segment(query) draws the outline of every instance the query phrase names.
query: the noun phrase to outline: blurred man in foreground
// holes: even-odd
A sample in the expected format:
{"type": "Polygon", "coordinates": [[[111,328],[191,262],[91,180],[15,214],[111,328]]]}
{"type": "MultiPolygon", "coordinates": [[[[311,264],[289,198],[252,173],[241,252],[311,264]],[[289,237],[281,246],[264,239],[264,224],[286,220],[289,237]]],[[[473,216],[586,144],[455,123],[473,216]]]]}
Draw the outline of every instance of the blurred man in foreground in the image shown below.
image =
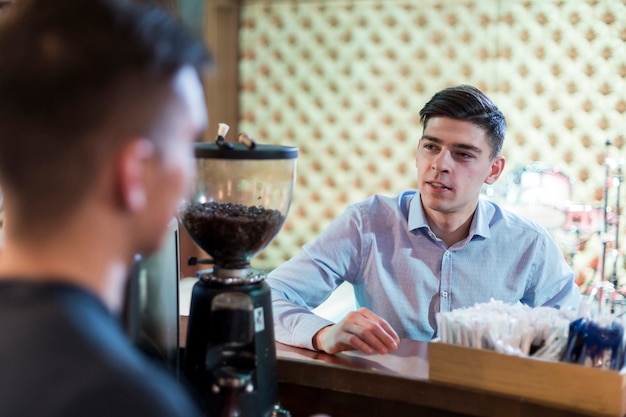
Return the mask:
{"type": "Polygon", "coordinates": [[[210,65],[210,56],[202,43],[194,39],[165,12],[139,3],[109,0],[20,0],[4,11],[0,21],[0,178],[5,210],[5,243],[0,255],[0,387],[0,416],[151,416],[198,416],[198,411],[177,382],[145,360],[126,340],[116,316],[120,311],[133,254],[153,252],[158,247],[182,197],[188,192],[194,173],[192,145],[206,126],[206,111],[200,75],[210,65]]]}

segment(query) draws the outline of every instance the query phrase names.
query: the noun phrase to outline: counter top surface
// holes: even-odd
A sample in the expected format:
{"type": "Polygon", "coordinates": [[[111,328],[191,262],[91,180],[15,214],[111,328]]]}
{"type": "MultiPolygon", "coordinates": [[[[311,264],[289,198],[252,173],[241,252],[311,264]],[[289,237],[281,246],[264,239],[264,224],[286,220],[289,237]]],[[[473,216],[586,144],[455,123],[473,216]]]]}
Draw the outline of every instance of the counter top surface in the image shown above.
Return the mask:
{"type": "Polygon", "coordinates": [[[285,360],[289,359],[300,360],[323,365],[336,365],[345,367],[350,369],[374,371],[409,379],[428,380],[428,343],[419,342],[408,340],[403,340],[395,352],[384,355],[368,355],[355,351],[344,352],[333,355],[294,347],[279,343],[276,344],[278,358],[285,360]]]}
{"type": "Polygon", "coordinates": [[[287,408],[296,410],[294,416],[325,412],[333,417],[366,416],[409,416],[413,415],[442,417],[446,416],[541,417],[579,417],[592,415],[575,411],[573,407],[568,409],[531,401],[522,397],[494,393],[429,380],[428,343],[409,340],[402,340],[397,351],[386,355],[367,355],[356,352],[345,352],[333,355],[293,347],[277,343],[278,375],[281,397],[287,408]]]}
{"type": "MultiPolygon", "coordinates": [[[[325,413],[333,417],[379,417],[422,416],[452,417],[471,416],[500,417],[588,417],[592,415],[578,412],[573,408],[563,408],[531,401],[523,397],[494,393],[472,388],[429,380],[429,343],[403,339],[395,352],[385,355],[367,355],[354,351],[332,355],[276,343],[277,365],[280,398],[283,406],[291,412],[293,417],[308,417],[316,413],[325,413]]],[[[181,315],[181,347],[185,344],[187,317],[181,315]]]]}

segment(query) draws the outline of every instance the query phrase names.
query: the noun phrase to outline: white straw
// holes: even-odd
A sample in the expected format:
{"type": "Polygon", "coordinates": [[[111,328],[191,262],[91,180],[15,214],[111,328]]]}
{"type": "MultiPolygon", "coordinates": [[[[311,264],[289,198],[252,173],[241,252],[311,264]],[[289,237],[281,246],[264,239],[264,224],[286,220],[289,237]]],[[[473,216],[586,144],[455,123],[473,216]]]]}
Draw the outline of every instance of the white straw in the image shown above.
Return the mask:
{"type": "Polygon", "coordinates": [[[230,128],[229,125],[228,125],[224,123],[219,123],[218,126],[218,136],[224,137],[225,138],[230,128]]]}

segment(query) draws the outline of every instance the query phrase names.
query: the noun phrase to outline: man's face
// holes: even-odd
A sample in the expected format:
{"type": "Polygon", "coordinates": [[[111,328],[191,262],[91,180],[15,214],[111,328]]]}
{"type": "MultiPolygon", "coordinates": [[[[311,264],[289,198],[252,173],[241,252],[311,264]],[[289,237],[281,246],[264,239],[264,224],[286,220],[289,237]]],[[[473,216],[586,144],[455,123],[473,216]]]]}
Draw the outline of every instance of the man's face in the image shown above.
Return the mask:
{"type": "Polygon", "coordinates": [[[416,158],[416,165],[418,173],[418,183],[424,208],[431,217],[436,214],[451,215],[460,215],[464,220],[473,214],[483,183],[491,184],[497,180],[504,166],[504,158],[499,156],[491,160],[491,148],[488,143],[486,132],[481,128],[469,122],[443,117],[436,117],[428,120],[422,137],[419,142],[416,158]]]}
{"type": "Polygon", "coordinates": [[[190,195],[195,177],[196,171],[195,159],[193,152],[193,143],[200,139],[207,125],[207,112],[202,85],[195,71],[190,68],[184,68],[178,72],[172,81],[171,87],[175,103],[167,113],[164,128],[159,134],[157,156],[154,161],[154,174],[149,197],[150,202],[145,214],[146,220],[147,247],[148,252],[157,248],[153,245],[160,242],[169,221],[176,216],[181,201],[190,195]]]}

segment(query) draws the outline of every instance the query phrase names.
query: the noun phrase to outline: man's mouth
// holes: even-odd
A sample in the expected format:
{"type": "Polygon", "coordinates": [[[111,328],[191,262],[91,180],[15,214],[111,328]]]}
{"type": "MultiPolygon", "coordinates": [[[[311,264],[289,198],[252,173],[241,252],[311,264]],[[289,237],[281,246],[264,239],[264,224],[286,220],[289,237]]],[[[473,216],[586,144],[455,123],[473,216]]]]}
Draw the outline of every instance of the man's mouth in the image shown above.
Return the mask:
{"type": "Polygon", "coordinates": [[[441,190],[447,189],[451,189],[451,187],[439,182],[426,182],[432,187],[438,189],[443,189],[441,190]]]}

